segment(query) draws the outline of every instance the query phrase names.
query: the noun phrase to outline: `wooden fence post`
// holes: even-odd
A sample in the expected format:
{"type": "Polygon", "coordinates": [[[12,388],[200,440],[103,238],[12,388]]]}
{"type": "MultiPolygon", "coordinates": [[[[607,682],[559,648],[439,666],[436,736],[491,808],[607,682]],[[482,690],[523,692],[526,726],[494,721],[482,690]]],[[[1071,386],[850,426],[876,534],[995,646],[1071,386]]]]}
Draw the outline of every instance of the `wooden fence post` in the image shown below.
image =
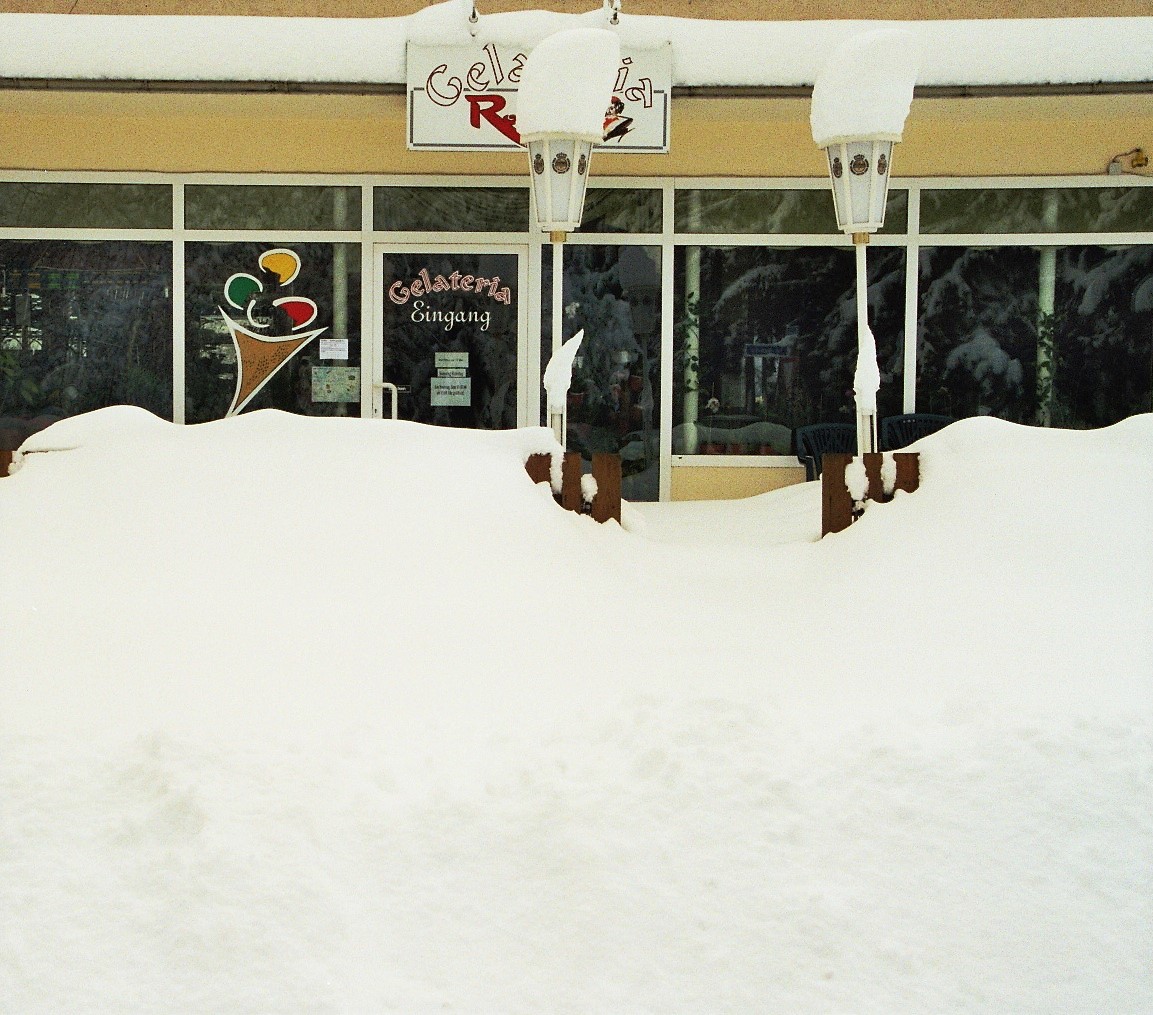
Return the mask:
{"type": "Polygon", "coordinates": [[[13,451],[0,449],[0,478],[7,477],[9,473],[10,466],[13,458],[13,451]]]}
{"type": "Polygon", "coordinates": [[[826,453],[822,458],[822,537],[830,533],[844,531],[852,522],[852,499],[845,482],[845,471],[854,456],[844,453],[826,453]]]}
{"type": "Polygon", "coordinates": [[[913,452],[896,452],[894,456],[896,467],[896,481],[895,488],[904,492],[911,493],[915,492],[919,486],[919,453],[913,452]]]}
{"type": "Polygon", "coordinates": [[[581,513],[583,508],[583,499],[581,489],[582,459],[580,452],[565,452],[562,464],[562,481],[561,504],[565,509],[581,513]]]}
{"type": "Polygon", "coordinates": [[[878,503],[886,502],[891,498],[885,493],[882,475],[883,453],[866,453],[862,455],[866,472],[867,482],[866,499],[878,503]]]}
{"type": "Polygon", "coordinates": [[[620,522],[621,514],[621,483],[622,477],[621,460],[618,454],[594,453],[592,457],[592,474],[597,484],[597,490],[592,506],[592,516],[596,522],[605,522],[611,519],[620,522]]]}
{"type": "Polygon", "coordinates": [[[551,455],[544,453],[536,453],[529,456],[525,462],[526,471],[534,484],[545,482],[551,483],[551,455]]]}

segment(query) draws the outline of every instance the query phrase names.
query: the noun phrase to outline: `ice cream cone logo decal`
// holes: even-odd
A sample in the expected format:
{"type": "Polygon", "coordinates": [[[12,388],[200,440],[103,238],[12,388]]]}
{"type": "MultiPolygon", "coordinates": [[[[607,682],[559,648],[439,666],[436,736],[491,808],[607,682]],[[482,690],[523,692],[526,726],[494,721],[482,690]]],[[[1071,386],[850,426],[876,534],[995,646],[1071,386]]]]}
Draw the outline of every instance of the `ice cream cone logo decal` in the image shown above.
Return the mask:
{"type": "Polygon", "coordinates": [[[304,330],[316,319],[318,308],[314,301],[305,297],[276,293],[294,282],[301,269],[300,259],[294,251],[284,248],[274,248],[261,253],[257,265],[267,281],[242,271],[232,275],[224,285],[225,302],[244,319],[240,320],[222,307],[218,308],[229,329],[237,354],[237,381],[232,403],[226,415],[238,414],[293,356],[327,329],[304,330]]]}

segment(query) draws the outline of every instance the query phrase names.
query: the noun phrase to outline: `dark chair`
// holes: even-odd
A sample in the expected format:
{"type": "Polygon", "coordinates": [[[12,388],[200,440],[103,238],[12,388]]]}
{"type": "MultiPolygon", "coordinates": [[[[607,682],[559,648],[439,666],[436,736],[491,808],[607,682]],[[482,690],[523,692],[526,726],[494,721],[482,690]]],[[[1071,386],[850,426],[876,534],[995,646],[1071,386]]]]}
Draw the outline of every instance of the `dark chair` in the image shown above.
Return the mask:
{"type": "Polygon", "coordinates": [[[827,453],[842,453],[855,454],[857,449],[856,428],[854,424],[836,423],[828,423],[805,426],[795,429],[796,452],[798,458],[805,467],[807,480],[814,480],[820,477],[822,466],[822,456],[827,453]]]}
{"type": "Polygon", "coordinates": [[[956,420],[951,416],[923,413],[915,413],[885,417],[881,422],[880,436],[881,450],[886,451],[899,450],[920,439],[942,429],[956,420]]]}

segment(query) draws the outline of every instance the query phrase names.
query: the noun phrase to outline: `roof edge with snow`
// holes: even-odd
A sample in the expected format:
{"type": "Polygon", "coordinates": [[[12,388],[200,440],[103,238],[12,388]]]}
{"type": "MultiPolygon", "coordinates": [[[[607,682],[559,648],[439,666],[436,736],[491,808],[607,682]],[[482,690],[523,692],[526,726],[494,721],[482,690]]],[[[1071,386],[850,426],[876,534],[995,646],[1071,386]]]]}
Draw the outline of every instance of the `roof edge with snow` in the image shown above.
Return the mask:
{"type": "MultiPolygon", "coordinates": [[[[405,50],[408,43],[482,46],[488,42],[529,47],[562,28],[606,26],[602,9],[575,16],[539,10],[481,16],[473,37],[459,3],[438,4],[407,17],[368,19],[120,15],[0,14],[0,82],[162,82],[281,83],[280,90],[361,85],[370,90],[405,83],[405,50]]],[[[712,21],[625,13],[615,29],[625,50],[673,44],[673,85],[678,88],[810,89],[826,57],[842,42],[871,28],[901,28],[915,34],[923,57],[917,89],[1063,88],[1146,91],[1153,75],[1153,18],[1016,19],[906,22],[884,21],[712,21]]]]}

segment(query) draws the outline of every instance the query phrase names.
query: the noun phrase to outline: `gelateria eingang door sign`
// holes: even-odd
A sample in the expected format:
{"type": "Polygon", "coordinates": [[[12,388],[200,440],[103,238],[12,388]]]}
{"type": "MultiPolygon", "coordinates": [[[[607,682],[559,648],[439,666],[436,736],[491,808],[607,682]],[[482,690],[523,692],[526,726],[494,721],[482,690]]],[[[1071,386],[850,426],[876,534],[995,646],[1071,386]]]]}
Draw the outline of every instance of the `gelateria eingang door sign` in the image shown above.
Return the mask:
{"type": "Polygon", "coordinates": [[[517,301],[518,255],[499,251],[410,251],[383,254],[383,379],[408,391],[402,402],[402,415],[420,422],[483,428],[515,426],[518,312],[517,301]]]}
{"type": "Polygon", "coordinates": [[[314,300],[287,291],[300,273],[301,261],[295,252],[286,248],[273,248],[262,253],[258,259],[258,268],[264,276],[264,280],[246,272],[237,272],[230,276],[224,285],[224,298],[231,311],[218,307],[219,311],[228,328],[237,355],[237,374],[235,390],[227,416],[239,413],[292,358],[328,328],[306,330],[316,319],[318,308],[314,300]]]}

